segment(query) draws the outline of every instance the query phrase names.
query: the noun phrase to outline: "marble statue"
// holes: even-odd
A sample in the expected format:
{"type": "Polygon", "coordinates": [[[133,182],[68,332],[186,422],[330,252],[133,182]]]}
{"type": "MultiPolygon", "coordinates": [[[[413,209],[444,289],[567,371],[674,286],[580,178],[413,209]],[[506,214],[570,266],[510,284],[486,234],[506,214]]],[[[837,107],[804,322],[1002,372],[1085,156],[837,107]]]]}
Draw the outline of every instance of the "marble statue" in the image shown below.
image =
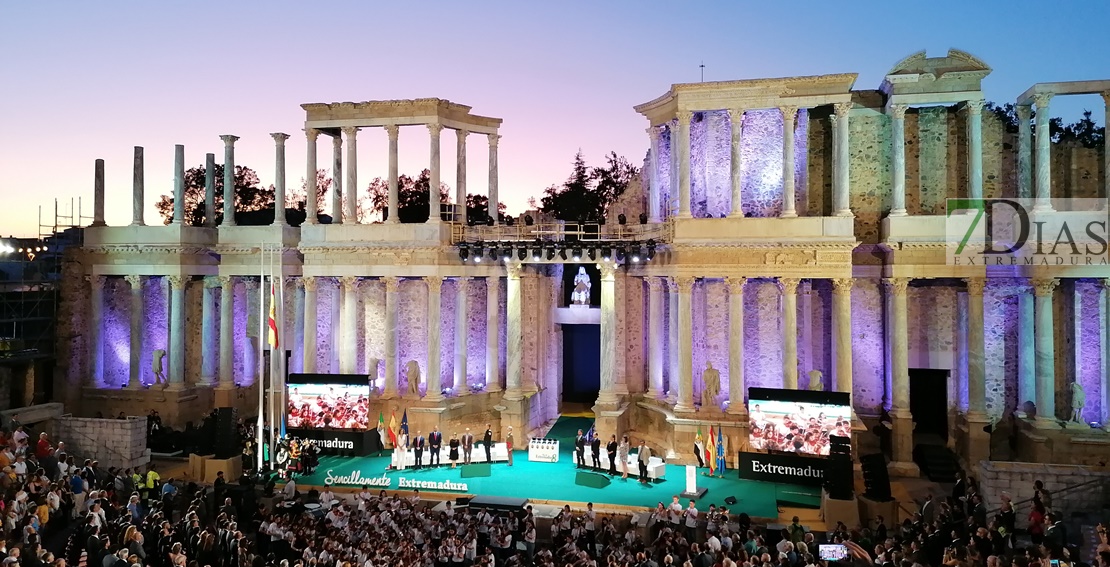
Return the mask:
{"type": "Polygon", "coordinates": [[[1082,411],[1085,406],[1086,400],[1085,392],[1082,386],[1077,382],[1071,383],[1071,403],[1072,413],[1070,421],[1081,424],[1084,423],[1082,416],[1082,411]]]}
{"type": "Polygon", "coordinates": [[[702,407],[707,408],[715,406],[720,387],[720,380],[719,371],[714,368],[711,362],[707,361],[705,369],[702,376],[703,385],[702,396],[702,407]]]}
{"type": "Polygon", "coordinates": [[[152,363],[152,368],[154,375],[154,381],[152,385],[163,384],[164,386],[167,382],[163,367],[163,360],[166,355],[166,351],[161,349],[153,350],[152,363]]]}
{"type": "Polygon", "coordinates": [[[411,396],[419,397],[420,373],[420,367],[416,360],[410,360],[406,366],[406,376],[408,388],[408,394],[411,396]]]}
{"type": "Polygon", "coordinates": [[[585,268],[580,266],[579,270],[574,279],[574,287],[571,296],[571,305],[590,306],[590,290],[592,286],[589,275],[586,273],[585,268]]]}
{"type": "Polygon", "coordinates": [[[814,369],[808,373],[810,380],[808,389],[811,391],[824,391],[823,374],[821,371],[814,369]]]}

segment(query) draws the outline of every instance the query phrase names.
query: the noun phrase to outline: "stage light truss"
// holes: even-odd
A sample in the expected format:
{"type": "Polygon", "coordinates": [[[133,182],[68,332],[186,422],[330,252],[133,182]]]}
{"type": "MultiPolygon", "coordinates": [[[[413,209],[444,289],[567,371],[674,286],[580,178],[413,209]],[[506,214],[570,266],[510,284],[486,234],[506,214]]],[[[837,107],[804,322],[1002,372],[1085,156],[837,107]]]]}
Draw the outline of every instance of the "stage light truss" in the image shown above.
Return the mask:
{"type": "Polygon", "coordinates": [[[515,261],[535,263],[590,262],[645,263],[651,261],[656,257],[658,243],[653,239],[642,241],[551,241],[536,239],[532,241],[485,241],[463,242],[456,244],[459,258],[462,262],[480,263],[484,261],[515,261]]]}

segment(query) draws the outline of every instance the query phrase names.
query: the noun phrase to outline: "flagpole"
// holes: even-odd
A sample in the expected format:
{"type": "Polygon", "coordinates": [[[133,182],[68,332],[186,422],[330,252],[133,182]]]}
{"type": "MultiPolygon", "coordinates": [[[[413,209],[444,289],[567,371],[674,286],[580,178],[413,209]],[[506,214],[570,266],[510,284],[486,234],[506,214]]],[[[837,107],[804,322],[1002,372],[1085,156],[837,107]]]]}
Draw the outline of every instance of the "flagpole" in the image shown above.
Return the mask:
{"type": "Polygon", "coordinates": [[[279,247],[278,258],[278,273],[279,283],[278,294],[279,298],[278,307],[279,316],[278,321],[278,341],[280,356],[280,364],[278,394],[278,406],[279,436],[284,437],[286,425],[285,419],[287,410],[286,378],[288,370],[287,366],[285,326],[286,317],[285,308],[285,282],[283,266],[283,252],[279,247]]]}
{"type": "MultiPolygon", "coordinates": [[[[270,348],[270,369],[268,397],[270,425],[270,437],[271,447],[276,449],[277,443],[277,427],[274,388],[280,362],[275,347],[271,343],[270,348]]],[[[275,327],[276,325],[276,299],[274,275],[274,248],[269,248],[269,283],[271,291],[270,298],[270,311],[275,314],[275,327]]],[[[276,468],[276,452],[272,449],[270,454],[271,460],[271,468],[276,468]]],[[[267,321],[267,331],[271,330],[267,321]]]]}
{"type": "Polygon", "coordinates": [[[259,325],[257,359],[257,372],[256,385],[258,389],[258,415],[256,429],[257,468],[260,473],[264,462],[264,397],[263,348],[262,343],[264,335],[261,331],[265,322],[264,308],[265,270],[265,244],[260,242],[260,271],[259,300],[259,325]]]}

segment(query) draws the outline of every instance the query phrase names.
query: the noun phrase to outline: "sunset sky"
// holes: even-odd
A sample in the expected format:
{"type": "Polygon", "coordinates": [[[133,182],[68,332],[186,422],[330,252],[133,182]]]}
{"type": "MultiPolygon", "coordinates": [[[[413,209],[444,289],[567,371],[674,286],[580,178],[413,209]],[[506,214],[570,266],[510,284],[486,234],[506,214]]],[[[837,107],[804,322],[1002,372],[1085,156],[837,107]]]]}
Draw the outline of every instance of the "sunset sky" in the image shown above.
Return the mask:
{"type": "MultiPolygon", "coordinates": [[[[860,73],[855,89],[875,89],[896,61],[922,48],[935,57],[954,46],[984,59],[995,70],[984,83],[987,100],[1007,103],[1035,82],[1110,78],[1110,36],[1105,30],[1110,2],[1077,0],[1055,4],[1023,1],[851,2],[653,2],[649,1],[471,2],[239,2],[194,0],[189,2],[8,2],[0,14],[0,195],[0,235],[36,236],[41,205],[44,223],[52,225],[55,198],[68,213],[71,199],[82,198],[85,215],[92,215],[93,160],[106,159],[108,225],[129,223],[132,146],[146,146],[147,224],[160,222],[153,206],[159,195],[172,192],[173,144],[185,144],[187,167],[202,165],[207,151],[222,159],[221,133],[239,135],[237,163],[254,168],[267,185],[275,178],[272,132],[288,132],[288,184],[299,186],[305,170],[302,103],[437,97],[472,106],[475,114],[504,118],[500,148],[500,194],[511,215],[524,209],[528,198],[567,178],[571,158],[580,147],[591,164],[612,149],[639,164],[647,149],[646,122],[631,107],[661,95],[672,83],[699,81],[699,64],[704,62],[706,81],[850,72],[860,73]]],[[[379,128],[359,133],[359,187],[386,173],[386,134],[379,128]]],[[[404,128],[400,136],[400,171],[414,175],[427,165],[427,129],[404,128]]],[[[486,140],[473,135],[468,142],[470,192],[485,193],[486,140]]],[[[1053,114],[1074,121],[1086,107],[1102,122],[1103,102],[1094,96],[1053,99],[1053,114]]],[[[454,186],[454,135],[443,136],[443,181],[454,186]]],[[[321,166],[330,160],[330,143],[320,142],[321,166]]]]}

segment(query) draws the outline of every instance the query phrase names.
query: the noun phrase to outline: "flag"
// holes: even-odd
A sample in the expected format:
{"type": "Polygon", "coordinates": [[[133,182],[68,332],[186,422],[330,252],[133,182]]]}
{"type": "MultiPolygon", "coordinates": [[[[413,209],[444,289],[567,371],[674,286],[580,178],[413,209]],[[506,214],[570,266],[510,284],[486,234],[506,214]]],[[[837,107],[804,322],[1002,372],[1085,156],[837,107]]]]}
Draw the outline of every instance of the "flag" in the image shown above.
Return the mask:
{"type": "Polygon", "coordinates": [[[401,420],[400,430],[403,434],[408,435],[409,431],[407,417],[407,409],[403,413],[402,422],[401,420]]]}
{"type": "Polygon", "coordinates": [[[717,452],[717,469],[722,477],[726,468],[723,433],[721,429],[718,429],[717,434],[716,448],[717,452]]]}
{"type": "Polygon", "coordinates": [[[716,463],[714,458],[715,448],[715,436],[713,427],[711,426],[705,452],[705,460],[710,470],[710,476],[714,475],[716,468],[716,463]]]}
{"type": "Polygon", "coordinates": [[[395,410],[391,414],[391,418],[388,431],[391,445],[396,447],[397,443],[396,426],[395,410]]]}
{"type": "Polygon", "coordinates": [[[380,411],[379,415],[379,419],[377,429],[380,430],[385,430],[384,413],[380,411]]]}
{"type": "Polygon", "coordinates": [[[591,428],[586,432],[585,437],[587,443],[592,443],[593,439],[596,434],[594,425],[591,425],[591,428]]]}
{"type": "Polygon", "coordinates": [[[272,283],[271,286],[271,294],[268,321],[268,334],[269,344],[272,349],[277,349],[279,346],[278,333],[276,319],[276,285],[272,283]]]}

